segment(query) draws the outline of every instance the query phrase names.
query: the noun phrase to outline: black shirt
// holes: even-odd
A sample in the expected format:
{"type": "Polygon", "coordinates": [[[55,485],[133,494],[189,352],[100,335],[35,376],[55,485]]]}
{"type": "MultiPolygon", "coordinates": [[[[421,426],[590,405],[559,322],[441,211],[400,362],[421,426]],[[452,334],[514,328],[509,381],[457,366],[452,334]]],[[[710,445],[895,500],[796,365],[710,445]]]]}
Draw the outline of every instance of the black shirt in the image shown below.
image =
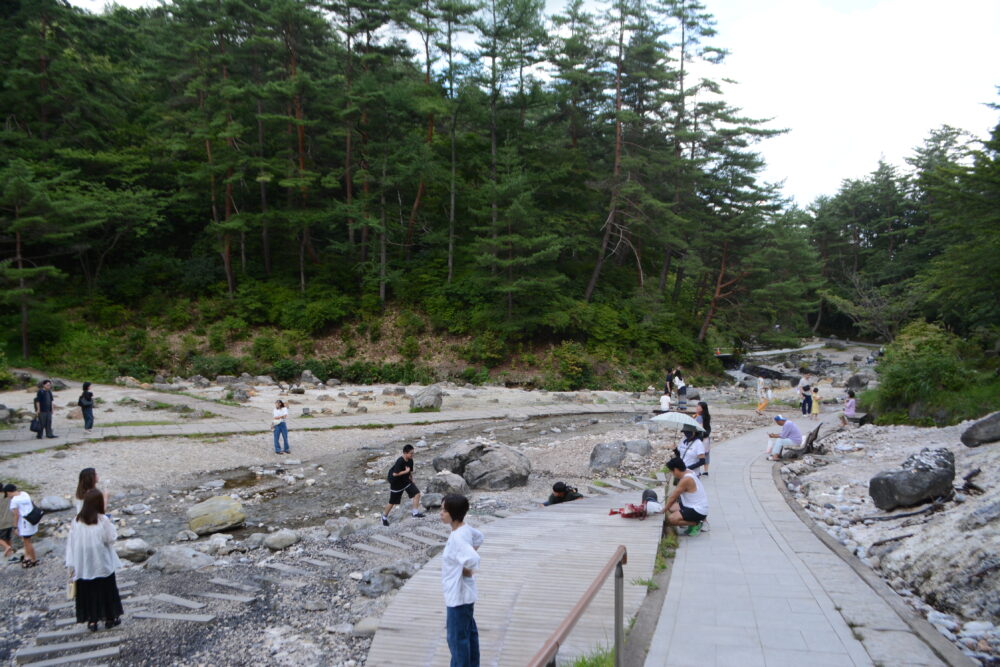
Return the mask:
{"type": "Polygon", "coordinates": [[[52,391],[45,389],[39,389],[34,400],[37,404],[37,411],[43,413],[48,413],[52,412],[53,398],[52,391]]]}
{"type": "Polygon", "coordinates": [[[83,392],[78,400],[78,405],[81,407],[93,407],[93,393],[89,391],[83,392]]]}
{"type": "Polygon", "coordinates": [[[408,461],[402,456],[397,459],[389,472],[388,478],[391,488],[398,489],[404,488],[410,484],[413,468],[413,463],[412,459],[408,461]],[[410,474],[396,476],[396,475],[404,470],[408,470],[410,474]]]}

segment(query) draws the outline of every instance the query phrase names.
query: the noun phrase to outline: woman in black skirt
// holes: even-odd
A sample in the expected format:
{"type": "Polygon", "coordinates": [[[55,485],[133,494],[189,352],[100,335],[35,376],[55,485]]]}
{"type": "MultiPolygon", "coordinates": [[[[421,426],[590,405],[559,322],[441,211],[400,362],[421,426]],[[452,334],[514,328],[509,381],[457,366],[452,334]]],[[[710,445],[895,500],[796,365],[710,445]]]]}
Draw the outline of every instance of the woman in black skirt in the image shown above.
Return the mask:
{"type": "Polygon", "coordinates": [[[92,488],[85,493],[81,510],[71,525],[66,553],[66,565],[70,571],[70,578],[76,582],[76,593],[75,602],[77,622],[85,622],[90,631],[96,631],[99,620],[104,620],[106,629],[119,625],[123,610],[114,572],[122,565],[113,546],[117,536],[115,527],[105,514],[104,494],[98,489],[92,488]]]}

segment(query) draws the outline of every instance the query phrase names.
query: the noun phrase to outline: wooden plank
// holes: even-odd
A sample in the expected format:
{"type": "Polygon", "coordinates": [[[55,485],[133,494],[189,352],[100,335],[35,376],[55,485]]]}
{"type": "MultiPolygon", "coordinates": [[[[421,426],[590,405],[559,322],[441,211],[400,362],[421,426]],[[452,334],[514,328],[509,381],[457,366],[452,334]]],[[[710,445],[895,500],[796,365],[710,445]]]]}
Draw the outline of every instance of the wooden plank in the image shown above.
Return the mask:
{"type": "Polygon", "coordinates": [[[642,476],[637,476],[636,479],[641,482],[645,483],[648,486],[655,486],[660,484],[659,480],[653,478],[642,476]]]}
{"type": "Polygon", "coordinates": [[[153,596],[152,599],[172,604],[194,610],[203,609],[205,604],[189,600],[168,594],[161,593],[153,596]]]}
{"type": "Polygon", "coordinates": [[[589,492],[597,494],[600,496],[605,496],[610,492],[606,489],[595,485],[588,484],[587,488],[589,492]]]}
{"type": "Polygon", "coordinates": [[[189,614],[169,613],[147,612],[135,613],[136,618],[172,620],[193,622],[206,623],[215,619],[215,615],[207,614],[189,614]]]}
{"type": "Polygon", "coordinates": [[[613,489],[621,491],[626,491],[630,488],[626,486],[615,480],[608,478],[600,480],[602,483],[613,489]]]}
{"type": "Polygon", "coordinates": [[[370,537],[371,539],[378,542],[401,550],[408,551],[411,547],[398,541],[383,535],[375,534],[370,537]]]}
{"type": "Polygon", "coordinates": [[[256,586],[239,583],[219,578],[210,579],[210,583],[247,592],[256,592],[260,591],[260,588],[256,586]]]}
{"type": "Polygon", "coordinates": [[[321,555],[327,556],[343,560],[356,560],[357,556],[339,551],[331,549],[326,549],[318,552],[320,556],[321,555]]]}
{"type": "Polygon", "coordinates": [[[36,641],[57,640],[81,634],[88,632],[84,625],[79,625],[81,626],[66,630],[41,632],[36,635],[36,641]]]}
{"type": "Polygon", "coordinates": [[[123,636],[113,636],[55,644],[47,644],[39,646],[27,647],[19,649],[15,652],[15,657],[19,659],[67,651],[83,649],[115,643],[122,640],[123,636]]]}
{"type": "Polygon", "coordinates": [[[209,592],[195,592],[193,596],[244,603],[249,603],[257,598],[251,597],[209,592]]]}
{"type": "Polygon", "coordinates": [[[335,564],[331,562],[312,558],[305,557],[300,559],[302,562],[318,567],[327,568],[331,568],[335,566],[335,564]]]}
{"type": "Polygon", "coordinates": [[[496,510],[492,513],[496,516],[500,518],[509,518],[515,515],[516,513],[511,511],[505,510],[496,510]]]}
{"type": "Polygon", "coordinates": [[[302,575],[308,575],[312,574],[310,571],[297,567],[281,563],[272,562],[261,564],[261,567],[265,567],[289,574],[302,575]]]}
{"type": "Polygon", "coordinates": [[[73,624],[77,622],[75,616],[70,618],[64,618],[56,619],[54,623],[55,627],[62,627],[73,624]]]}
{"type": "Polygon", "coordinates": [[[49,605],[48,611],[51,612],[75,607],[75,600],[71,600],[60,604],[49,605]]]}
{"type": "Polygon", "coordinates": [[[450,533],[450,529],[443,527],[438,528],[429,526],[418,526],[415,530],[421,531],[428,534],[435,535],[442,537],[446,539],[450,533]]]}
{"type": "Polygon", "coordinates": [[[643,484],[633,480],[625,478],[620,480],[623,485],[630,487],[637,490],[645,490],[646,486],[643,484]]]}
{"type": "Polygon", "coordinates": [[[398,556],[398,555],[383,549],[375,547],[362,543],[357,543],[350,546],[356,549],[377,555],[390,556],[398,556]]]}
{"type": "Polygon", "coordinates": [[[88,652],[73,654],[31,663],[32,667],[55,667],[59,665],[66,665],[101,658],[114,657],[120,654],[120,647],[116,647],[106,648],[88,652]]]}
{"type": "Polygon", "coordinates": [[[268,576],[270,575],[257,574],[252,576],[258,580],[284,587],[297,588],[301,588],[307,585],[307,582],[297,580],[268,576]]]}
{"type": "Polygon", "coordinates": [[[399,536],[427,546],[435,546],[442,545],[445,543],[440,539],[437,540],[414,534],[404,533],[399,536]]]}

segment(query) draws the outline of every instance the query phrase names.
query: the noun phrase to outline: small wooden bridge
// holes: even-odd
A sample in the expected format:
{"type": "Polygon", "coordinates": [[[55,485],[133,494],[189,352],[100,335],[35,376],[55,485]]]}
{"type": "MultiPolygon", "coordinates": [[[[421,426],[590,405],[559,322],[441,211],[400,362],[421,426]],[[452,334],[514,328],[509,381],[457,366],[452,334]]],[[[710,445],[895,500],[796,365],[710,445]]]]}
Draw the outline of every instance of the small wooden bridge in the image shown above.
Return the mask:
{"type": "MultiPolygon", "coordinates": [[[[523,513],[479,527],[474,516],[468,521],[482,530],[486,539],[480,551],[482,568],[477,577],[479,599],[475,607],[483,665],[521,667],[527,663],[570,611],[620,544],[627,546],[628,561],[624,568],[626,621],[637,612],[646,594],[646,586],[638,581],[652,576],[655,554],[662,530],[662,515],[640,521],[608,515],[608,510],[639,501],[640,490],[593,497],[523,513]]],[[[440,586],[440,555],[431,560],[397,594],[383,615],[366,663],[383,667],[448,666],[450,657],[445,634],[445,610],[440,586]]],[[[559,652],[560,663],[614,643],[614,578],[610,576],[559,652]]]]}

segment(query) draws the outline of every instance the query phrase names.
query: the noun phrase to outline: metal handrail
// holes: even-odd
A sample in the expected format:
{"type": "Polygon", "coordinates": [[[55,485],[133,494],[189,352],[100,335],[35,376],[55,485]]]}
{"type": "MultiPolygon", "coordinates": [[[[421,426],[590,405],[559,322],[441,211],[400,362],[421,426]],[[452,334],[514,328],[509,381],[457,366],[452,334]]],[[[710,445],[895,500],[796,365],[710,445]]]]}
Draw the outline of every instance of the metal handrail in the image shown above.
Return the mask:
{"type": "Polygon", "coordinates": [[[624,590],[622,565],[627,564],[627,553],[625,545],[619,545],[612,556],[596,577],[580,599],[527,665],[531,667],[554,667],[556,656],[560,647],[566,639],[585,610],[602,587],[613,567],[615,571],[615,667],[621,667],[624,650],[624,590]]]}

